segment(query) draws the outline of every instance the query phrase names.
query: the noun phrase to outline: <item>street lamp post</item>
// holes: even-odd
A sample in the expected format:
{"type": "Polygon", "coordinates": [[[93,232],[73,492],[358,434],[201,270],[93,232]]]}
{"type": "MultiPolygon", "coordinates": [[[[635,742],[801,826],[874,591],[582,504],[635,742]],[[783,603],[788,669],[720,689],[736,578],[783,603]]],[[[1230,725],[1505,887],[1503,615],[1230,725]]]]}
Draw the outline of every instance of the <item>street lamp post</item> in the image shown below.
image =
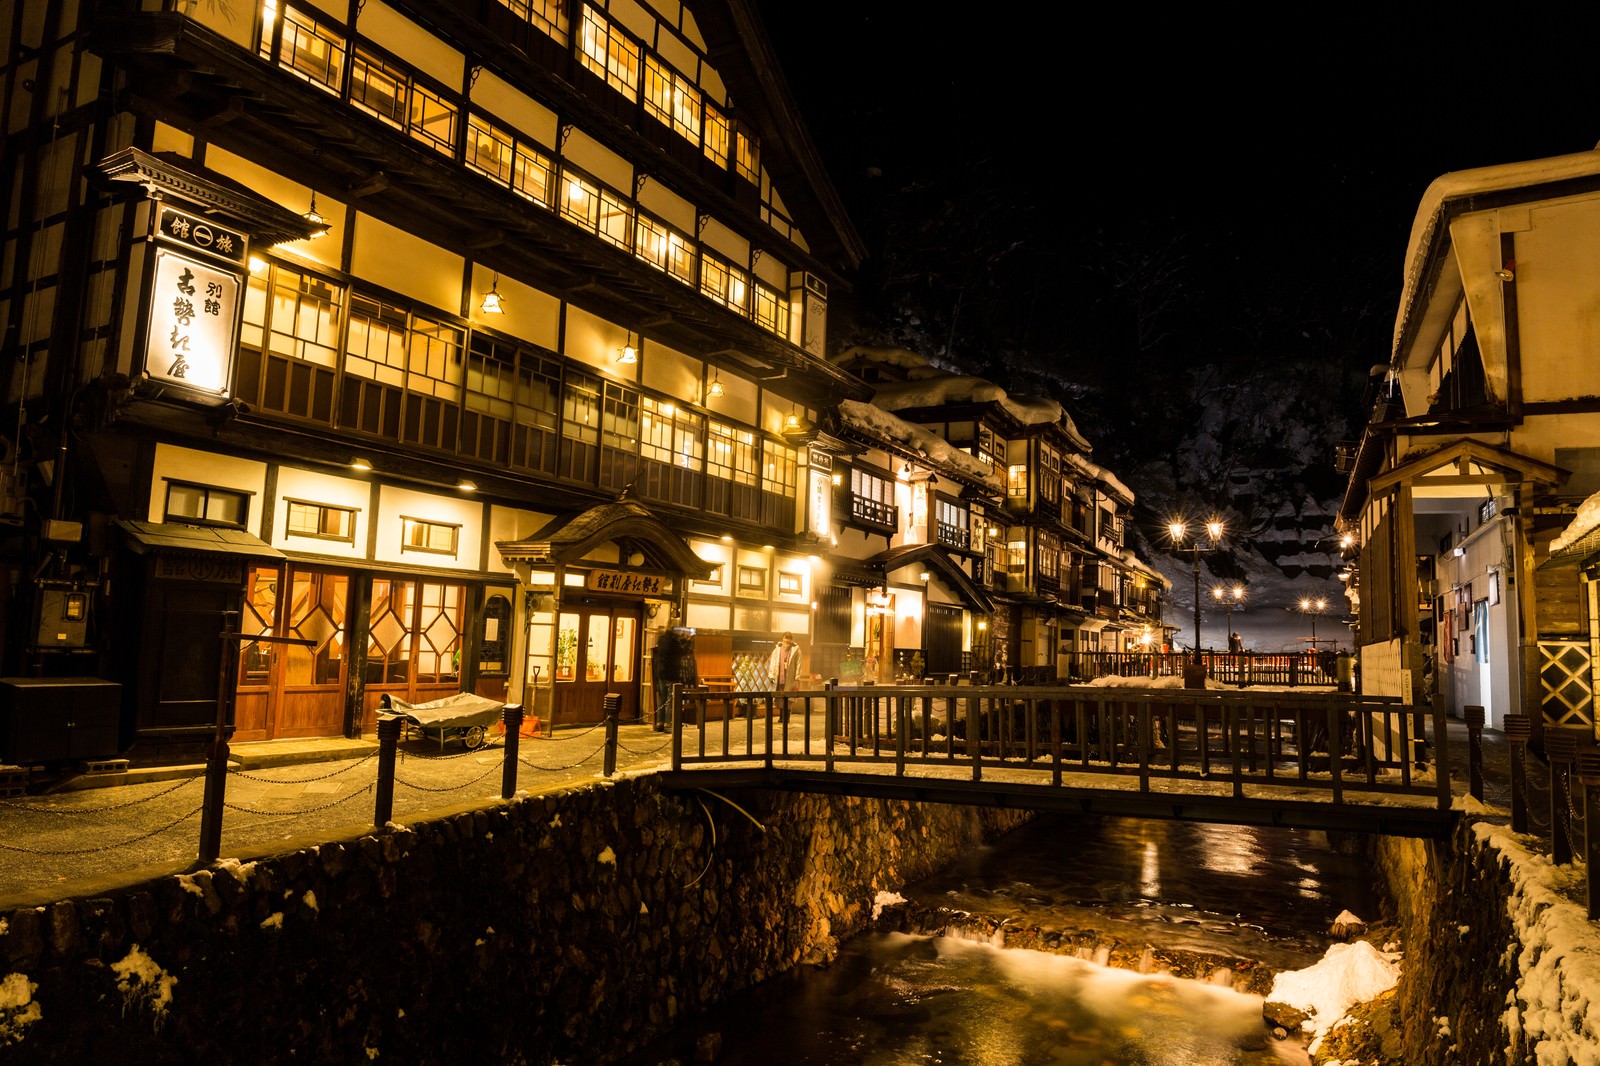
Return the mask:
{"type": "MultiPolygon", "coordinates": [[[[1201,613],[1200,608],[1199,555],[1202,549],[1197,531],[1189,546],[1193,556],[1194,608],[1194,638],[1193,663],[1198,668],[1201,664],[1201,637],[1200,633],[1201,613]]],[[[1168,531],[1173,544],[1182,551],[1184,539],[1189,538],[1188,525],[1182,521],[1169,522],[1168,531]]],[[[1205,523],[1203,529],[1209,541],[1209,547],[1214,549],[1220,541],[1224,528],[1220,520],[1212,519],[1205,523]]]]}
{"type": "Polygon", "coordinates": [[[1300,599],[1299,604],[1300,613],[1310,616],[1311,634],[1310,642],[1312,652],[1315,653],[1317,649],[1316,626],[1316,617],[1326,609],[1327,603],[1326,599],[1305,597],[1300,599]]]}
{"type": "Polygon", "coordinates": [[[1233,633],[1231,625],[1231,612],[1235,604],[1241,603],[1244,593],[1243,587],[1239,585],[1234,585],[1227,589],[1220,586],[1214,587],[1212,591],[1216,601],[1224,606],[1226,617],[1226,634],[1229,650],[1233,650],[1231,645],[1233,633]]]}

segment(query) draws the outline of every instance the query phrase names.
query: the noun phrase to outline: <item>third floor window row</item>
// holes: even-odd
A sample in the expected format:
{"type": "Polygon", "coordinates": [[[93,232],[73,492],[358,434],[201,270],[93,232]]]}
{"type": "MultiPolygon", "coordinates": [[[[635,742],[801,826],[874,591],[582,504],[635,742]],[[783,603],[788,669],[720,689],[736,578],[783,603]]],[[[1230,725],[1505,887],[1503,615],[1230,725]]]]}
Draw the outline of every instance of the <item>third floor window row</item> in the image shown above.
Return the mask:
{"type": "MultiPolygon", "coordinates": [[[[398,62],[362,44],[350,49],[342,33],[294,7],[283,5],[280,16],[273,0],[266,0],[260,55],[273,59],[275,24],[282,29],[275,51],[278,65],[313,85],[348,99],[348,103],[452,159],[460,142],[464,165],[610,244],[631,252],[636,258],[777,335],[789,339],[790,313],[788,296],[752,278],[750,269],[698,248],[696,241],[638,207],[632,200],[567,164],[559,164],[550,153],[484,111],[464,107],[453,92],[427,81],[398,62]]],[[[789,233],[787,222],[778,231],[789,233]]]]}
{"type": "Polygon", "coordinates": [[[251,274],[245,300],[235,393],[257,410],[434,449],[532,474],[568,479],[618,489],[636,481],[641,496],[781,526],[786,522],[798,481],[798,452],[755,431],[620,382],[606,380],[541,349],[459,323],[450,315],[412,308],[277,262],[251,274]]]}

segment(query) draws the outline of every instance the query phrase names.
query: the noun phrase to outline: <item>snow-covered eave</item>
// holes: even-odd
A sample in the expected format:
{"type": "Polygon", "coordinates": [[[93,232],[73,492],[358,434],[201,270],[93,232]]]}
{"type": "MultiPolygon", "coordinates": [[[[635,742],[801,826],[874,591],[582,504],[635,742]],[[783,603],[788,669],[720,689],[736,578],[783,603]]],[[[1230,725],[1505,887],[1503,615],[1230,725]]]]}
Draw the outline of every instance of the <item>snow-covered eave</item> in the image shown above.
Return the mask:
{"type": "Polygon", "coordinates": [[[1600,148],[1589,151],[1529,161],[1462,170],[1442,175],[1430,184],[1419,204],[1406,250],[1402,289],[1393,335],[1391,365],[1398,366],[1403,357],[1408,332],[1418,319],[1433,282],[1445,261],[1449,247],[1449,223],[1460,214],[1512,204],[1544,200],[1600,188],[1600,148]]]}
{"type": "Polygon", "coordinates": [[[837,409],[844,426],[870,439],[916,456],[918,461],[940,468],[954,478],[972,483],[994,493],[1003,494],[1006,487],[1002,475],[975,457],[951,445],[942,438],[875,405],[851,400],[840,400],[837,409]]]}
{"type": "Polygon", "coordinates": [[[1108,470],[1081,456],[1069,455],[1066,460],[1084,475],[1102,486],[1113,496],[1126,506],[1132,506],[1135,501],[1135,494],[1108,470]]]}

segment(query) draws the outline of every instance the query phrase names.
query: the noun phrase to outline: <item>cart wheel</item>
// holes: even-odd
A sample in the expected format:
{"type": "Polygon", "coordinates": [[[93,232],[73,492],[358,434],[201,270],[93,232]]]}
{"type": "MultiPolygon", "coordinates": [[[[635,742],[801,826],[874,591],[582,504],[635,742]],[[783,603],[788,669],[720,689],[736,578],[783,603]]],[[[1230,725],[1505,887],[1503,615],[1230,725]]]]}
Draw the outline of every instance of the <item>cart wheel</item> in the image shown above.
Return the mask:
{"type": "Polygon", "coordinates": [[[463,742],[467,750],[475,750],[483,746],[485,742],[485,728],[480,725],[474,725],[466,728],[463,735],[463,742]]]}

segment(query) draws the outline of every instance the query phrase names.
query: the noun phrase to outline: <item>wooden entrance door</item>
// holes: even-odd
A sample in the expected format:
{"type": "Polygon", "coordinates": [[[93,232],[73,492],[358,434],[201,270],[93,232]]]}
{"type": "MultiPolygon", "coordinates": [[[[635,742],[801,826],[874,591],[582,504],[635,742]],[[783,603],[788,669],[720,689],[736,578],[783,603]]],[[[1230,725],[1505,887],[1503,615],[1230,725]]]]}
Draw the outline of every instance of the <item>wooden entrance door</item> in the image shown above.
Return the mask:
{"type": "Polygon", "coordinates": [[[246,635],[271,635],[311,642],[307,645],[244,640],[241,644],[235,703],[236,741],[341,735],[344,730],[346,631],[349,584],[348,574],[311,568],[278,569],[259,566],[250,568],[240,631],[246,635]]]}
{"type": "Polygon", "coordinates": [[[619,718],[622,722],[639,719],[639,686],[638,681],[641,608],[640,604],[581,603],[565,608],[558,619],[552,721],[556,725],[603,721],[605,695],[613,692],[620,697],[619,718]]]}

